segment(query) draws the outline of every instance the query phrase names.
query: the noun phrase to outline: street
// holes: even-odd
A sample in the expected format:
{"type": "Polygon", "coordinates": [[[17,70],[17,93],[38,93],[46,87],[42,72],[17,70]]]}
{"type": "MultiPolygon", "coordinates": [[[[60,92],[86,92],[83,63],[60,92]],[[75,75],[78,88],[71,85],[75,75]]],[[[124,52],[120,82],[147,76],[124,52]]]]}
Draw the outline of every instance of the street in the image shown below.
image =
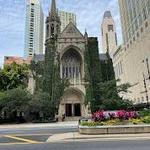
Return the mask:
{"type": "Polygon", "coordinates": [[[18,125],[6,125],[0,126],[0,145],[6,144],[17,144],[17,143],[21,144],[25,142],[30,143],[46,142],[46,141],[51,135],[63,133],[72,132],[78,131],[77,126],[77,122],[73,122],[69,123],[60,123],[42,124],[28,124],[22,125],[24,124],[18,125]]]}
{"type": "Polygon", "coordinates": [[[103,142],[98,141],[86,142],[74,142],[60,143],[56,143],[34,144],[30,144],[10,145],[0,146],[0,150],[84,150],[82,149],[91,150],[149,150],[150,148],[150,142],[147,140],[143,141],[107,141],[103,142]]]}
{"type": "Polygon", "coordinates": [[[89,150],[139,150],[149,150],[150,148],[150,139],[149,134],[127,135],[102,135],[98,137],[93,138],[89,136],[79,136],[77,130],[78,132],[78,129],[77,122],[69,122],[68,123],[64,123],[42,124],[32,124],[18,125],[0,126],[0,150],[80,150],[84,149],[89,150]],[[64,134],[64,140],[61,140],[57,139],[53,141],[48,141],[48,139],[54,139],[50,137],[58,138],[59,136],[63,136],[64,134]],[[65,139],[65,136],[70,134],[76,135],[78,135],[78,138],[74,136],[71,138],[65,139]]]}

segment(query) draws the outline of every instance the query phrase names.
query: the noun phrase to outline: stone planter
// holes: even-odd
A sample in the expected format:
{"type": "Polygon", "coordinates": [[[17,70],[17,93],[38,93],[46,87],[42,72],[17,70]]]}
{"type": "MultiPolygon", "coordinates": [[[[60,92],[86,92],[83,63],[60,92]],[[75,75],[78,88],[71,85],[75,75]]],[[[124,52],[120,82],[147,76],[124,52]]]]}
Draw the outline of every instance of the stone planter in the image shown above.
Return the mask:
{"type": "Polygon", "coordinates": [[[126,125],[110,126],[91,126],[93,127],[85,126],[79,126],[79,133],[82,134],[94,135],[103,134],[129,134],[144,133],[150,133],[150,125],[145,125],[146,124],[142,125],[126,125]]]}

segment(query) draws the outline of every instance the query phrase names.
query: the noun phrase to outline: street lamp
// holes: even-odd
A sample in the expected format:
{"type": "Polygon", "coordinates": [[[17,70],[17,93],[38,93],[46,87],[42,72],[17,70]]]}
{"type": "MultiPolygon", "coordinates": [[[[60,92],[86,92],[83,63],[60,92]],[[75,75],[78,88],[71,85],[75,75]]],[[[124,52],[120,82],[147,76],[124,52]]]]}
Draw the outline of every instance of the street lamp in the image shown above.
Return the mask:
{"type": "Polygon", "coordinates": [[[147,107],[149,110],[149,100],[148,93],[147,89],[146,80],[144,73],[143,74],[143,81],[146,95],[147,107]]]}
{"type": "Polygon", "coordinates": [[[148,75],[148,79],[150,80],[150,70],[149,65],[148,58],[146,58],[146,63],[148,75]]]}
{"type": "Polygon", "coordinates": [[[148,75],[148,79],[150,80],[150,74],[149,61],[147,57],[146,59],[141,62],[146,63],[146,67],[148,75]]]}

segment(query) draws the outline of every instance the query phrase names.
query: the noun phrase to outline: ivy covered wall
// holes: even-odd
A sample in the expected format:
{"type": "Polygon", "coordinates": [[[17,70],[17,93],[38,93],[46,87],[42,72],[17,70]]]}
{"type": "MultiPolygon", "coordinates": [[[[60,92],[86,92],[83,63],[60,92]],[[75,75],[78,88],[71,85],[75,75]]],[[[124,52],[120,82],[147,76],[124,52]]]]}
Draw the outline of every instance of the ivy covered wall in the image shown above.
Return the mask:
{"type": "Polygon", "coordinates": [[[115,79],[113,66],[112,61],[108,53],[104,54],[105,55],[105,59],[104,60],[100,60],[98,46],[98,42],[97,38],[93,37],[89,37],[91,38],[88,38],[86,47],[85,56],[86,72],[85,80],[87,84],[86,85],[86,101],[91,103],[91,111],[94,112],[99,109],[103,99],[102,95],[103,95],[102,91],[100,89],[100,85],[104,82],[108,81],[113,80],[115,79]]]}

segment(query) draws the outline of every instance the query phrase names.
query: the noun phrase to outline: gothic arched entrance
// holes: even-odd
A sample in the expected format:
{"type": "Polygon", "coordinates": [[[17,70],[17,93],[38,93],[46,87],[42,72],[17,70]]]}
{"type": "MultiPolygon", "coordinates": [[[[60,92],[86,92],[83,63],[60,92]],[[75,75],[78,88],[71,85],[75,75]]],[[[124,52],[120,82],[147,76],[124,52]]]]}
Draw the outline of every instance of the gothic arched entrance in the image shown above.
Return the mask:
{"type": "Polygon", "coordinates": [[[74,119],[85,115],[85,111],[86,107],[85,109],[84,99],[84,95],[80,90],[76,88],[71,88],[71,87],[69,88],[65,91],[61,101],[60,103],[59,110],[59,116],[65,115],[68,121],[68,119],[70,120],[74,120],[74,119]]]}

